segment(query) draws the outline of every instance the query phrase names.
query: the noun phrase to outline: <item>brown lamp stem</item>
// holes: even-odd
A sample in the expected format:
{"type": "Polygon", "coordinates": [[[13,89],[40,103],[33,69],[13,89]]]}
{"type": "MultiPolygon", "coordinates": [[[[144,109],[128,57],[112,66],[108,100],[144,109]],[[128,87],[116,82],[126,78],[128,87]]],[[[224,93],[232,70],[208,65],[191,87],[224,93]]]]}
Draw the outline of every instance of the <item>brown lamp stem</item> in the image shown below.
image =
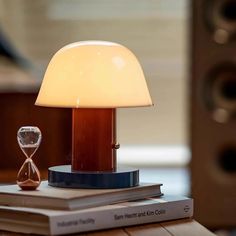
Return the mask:
{"type": "Polygon", "coordinates": [[[73,108],[72,123],[72,171],[115,171],[116,169],[116,109],[101,109],[73,108]]]}
{"type": "Polygon", "coordinates": [[[73,119],[72,142],[72,165],[65,165],[50,167],[48,173],[48,181],[49,185],[54,187],[73,188],[107,189],[112,188],[125,188],[139,186],[139,170],[131,168],[121,168],[116,167],[116,149],[120,148],[116,141],[116,109],[91,109],[79,108],[77,109],[73,109],[73,119]]]}

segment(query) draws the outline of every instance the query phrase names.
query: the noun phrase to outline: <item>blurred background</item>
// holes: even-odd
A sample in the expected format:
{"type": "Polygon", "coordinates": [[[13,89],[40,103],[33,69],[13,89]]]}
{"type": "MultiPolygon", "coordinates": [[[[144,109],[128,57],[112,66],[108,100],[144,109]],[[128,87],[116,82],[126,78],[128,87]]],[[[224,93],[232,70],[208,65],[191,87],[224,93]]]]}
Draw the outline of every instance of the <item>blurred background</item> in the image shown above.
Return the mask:
{"type": "Polygon", "coordinates": [[[236,22],[236,0],[177,0],[147,0],[143,1],[129,0],[67,0],[40,0],[36,1],[26,0],[0,0],[0,105],[1,109],[0,122],[1,131],[0,140],[0,182],[13,182],[24,158],[16,142],[16,132],[22,125],[37,125],[42,130],[43,142],[34,159],[42,174],[46,179],[48,166],[70,163],[71,153],[71,109],[44,108],[34,106],[38,91],[49,60],[58,49],[71,42],[86,40],[103,40],[117,42],[129,48],[137,57],[142,65],[153,101],[155,106],[146,108],[118,109],[118,140],[121,145],[118,155],[118,163],[140,168],[141,181],[163,182],[163,192],[169,194],[180,194],[192,196],[195,200],[195,218],[210,229],[218,230],[219,235],[233,234],[236,226],[236,140],[235,136],[236,126],[235,122],[236,100],[236,46],[235,42],[236,22]],[[221,229],[230,229],[229,233],[221,229]]]}

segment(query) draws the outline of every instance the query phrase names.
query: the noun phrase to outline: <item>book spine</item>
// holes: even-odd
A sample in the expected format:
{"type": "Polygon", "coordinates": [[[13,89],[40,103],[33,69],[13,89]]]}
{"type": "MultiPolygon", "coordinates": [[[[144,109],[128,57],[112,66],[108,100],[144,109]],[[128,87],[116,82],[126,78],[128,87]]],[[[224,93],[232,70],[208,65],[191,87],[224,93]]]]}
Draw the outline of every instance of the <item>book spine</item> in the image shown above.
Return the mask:
{"type": "Polygon", "coordinates": [[[149,204],[140,206],[122,207],[115,207],[115,205],[110,205],[106,210],[85,212],[81,211],[80,213],[72,213],[67,215],[51,217],[49,224],[51,234],[56,235],[89,231],[105,229],[128,226],[165,221],[191,217],[193,216],[193,199],[185,199],[178,201],[172,202],[168,202],[149,204]]]}

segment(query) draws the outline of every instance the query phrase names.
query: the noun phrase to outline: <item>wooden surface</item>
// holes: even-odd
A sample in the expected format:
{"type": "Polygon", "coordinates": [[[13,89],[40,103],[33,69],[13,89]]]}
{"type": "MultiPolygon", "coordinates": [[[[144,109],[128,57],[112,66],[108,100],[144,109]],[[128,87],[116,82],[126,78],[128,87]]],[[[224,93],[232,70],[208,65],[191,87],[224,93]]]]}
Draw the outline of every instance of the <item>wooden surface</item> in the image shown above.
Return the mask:
{"type": "MultiPolygon", "coordinates": [[[[132,227],[131,227],[116,229],[87,233],[79,234],[75,234],[73,235],[88,236],[144,236],[142,235],[151,236],[213,236],[215,235],[197,222],[193,220],[189,219],[184,219],[186,220],[179,220],[159,223],[149,224],[132,227]]],[[[7,232],[0,231],[0,236],[17,236],[24,235],[22,234],[7,232]]]]}

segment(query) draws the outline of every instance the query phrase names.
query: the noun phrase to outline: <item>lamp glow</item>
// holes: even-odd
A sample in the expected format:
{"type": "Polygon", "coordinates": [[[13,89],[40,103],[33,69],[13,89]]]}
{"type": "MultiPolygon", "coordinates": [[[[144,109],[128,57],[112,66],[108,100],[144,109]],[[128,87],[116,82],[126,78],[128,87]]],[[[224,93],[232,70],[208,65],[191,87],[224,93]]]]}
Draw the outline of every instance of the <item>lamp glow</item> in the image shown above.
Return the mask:
{"type": "Polygon", "coordinates": [[[87,108],[109,108],[124,107],[145,106],[152,105],[152,103],[141,66],[132,52],[123,46],[115,43],[99,41],[85,41],[67,45],[58,51],[51,60],[46,71],[43,82],[35,105],[58,107],[87,108]]]}

